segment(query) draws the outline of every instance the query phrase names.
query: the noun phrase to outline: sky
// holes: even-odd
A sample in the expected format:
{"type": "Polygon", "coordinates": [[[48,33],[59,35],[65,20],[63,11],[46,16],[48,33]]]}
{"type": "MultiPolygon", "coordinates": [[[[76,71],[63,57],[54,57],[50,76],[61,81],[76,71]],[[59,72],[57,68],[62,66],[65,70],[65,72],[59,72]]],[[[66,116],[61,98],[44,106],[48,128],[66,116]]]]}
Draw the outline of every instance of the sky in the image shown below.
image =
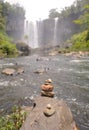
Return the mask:
{"type": "Polygon", "coordinates": [[[30,21],[32,21],[40,19],[44,19],[48,18],[49,10],[52,9],[57,8],[58,10],[62,10],[63,8],[71,5],[76,0],[4,0],[7,1],[11,3],[20,3],[21,6],[24,7],[25,11],[26,9],[26,19],[30,21]]]}

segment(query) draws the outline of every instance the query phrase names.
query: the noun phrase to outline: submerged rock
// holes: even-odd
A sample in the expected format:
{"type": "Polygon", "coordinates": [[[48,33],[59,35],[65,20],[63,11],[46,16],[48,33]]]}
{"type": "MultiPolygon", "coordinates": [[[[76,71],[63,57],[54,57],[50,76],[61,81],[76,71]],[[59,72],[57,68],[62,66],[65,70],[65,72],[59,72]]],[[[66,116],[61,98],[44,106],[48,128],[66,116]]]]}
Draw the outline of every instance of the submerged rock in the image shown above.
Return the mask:
{"type": "Polygon", "coordinates": [[[36,107],[30,111],[29,115],[27,116],[26,121],[25,121],[20,129],[21,130],[79,130],[73,118],[73,116],[71,112],[69,107],[67,105],[63,100],[59,100],[51,98],[45,97],[38,97],[35,99],[36,105],[36,107]],[[45,116],[45,114],[48,114],[48,116],[45,116]],[[47,104],[51,104],[51,106],[49,105],[47,104]]]}

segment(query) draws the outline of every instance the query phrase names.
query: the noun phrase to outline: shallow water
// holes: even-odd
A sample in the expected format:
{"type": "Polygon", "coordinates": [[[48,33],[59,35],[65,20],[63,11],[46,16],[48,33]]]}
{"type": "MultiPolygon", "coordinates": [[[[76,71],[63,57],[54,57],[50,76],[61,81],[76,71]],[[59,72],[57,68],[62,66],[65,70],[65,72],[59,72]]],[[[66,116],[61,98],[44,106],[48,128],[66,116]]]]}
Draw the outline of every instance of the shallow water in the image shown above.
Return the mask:
{"type": "Polygon", "coordinates": [[[45,56],[31,55],[33,56],[24,57],[12,58],[8,58],[0,60],[0,71],[4,68],[9,67],[13,67],[17,65],[23,67],[25,71],[23,74],[11,76],[6,76],[2,74],[0,74],[0,109],[4,109],[6,113],[10,107],[18,101],[19,99],[27,97],[34,97],[38,95],[40,95],[40,87],[44,82],[46,79],[51,78],[53,81],[54,88],[55,94],[55,98],[62,99],[64,99],[69,106],[80,129],[81,130],[89,130],[89,57],[76,58],[71,56],[67,57],[62,55],[52,56],[45,56]],[[42,74],[37,74],[33,72],[37,70],[38,70],[42,69],[46,71],[42,74]],[[39,59],[37,62],[37,58],[39,59]]]}

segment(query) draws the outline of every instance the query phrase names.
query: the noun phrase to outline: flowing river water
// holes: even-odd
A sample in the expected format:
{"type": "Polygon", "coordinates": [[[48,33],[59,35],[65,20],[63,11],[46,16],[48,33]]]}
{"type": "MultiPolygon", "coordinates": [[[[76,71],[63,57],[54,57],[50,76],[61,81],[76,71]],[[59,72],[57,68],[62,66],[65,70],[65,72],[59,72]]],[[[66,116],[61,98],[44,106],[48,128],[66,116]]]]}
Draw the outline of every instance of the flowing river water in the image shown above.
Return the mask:
{"type": "Polygon", "coordinates": [[[89,57],[81,57],[81,58],[70,56],[68,57],[63,55],[49,56],[45,56],[34,55],[30,56],[14,58],[9,58],[1,59],[0,62],[0,110],[5,109],[5,111],[9,111],[7,110],[10,109],[11,105],[21,98],[30,97],[40,95],[40,87],[44,82],[46,79],[51,78],[53,82],[54,90],[55,94],[55,98],[61,99],[65,100],[68,105],[69,106],[78,125],[80,129],[81,130],[89,130],[89,57]],[[24,73],[19,75],[7,76],[1,73],[2,69],[8,67],[15,67],[13,66],[17,65],[24,68],[24,73]],[[38,70],[45,70],[45,72],[41,74],[33,73],[38,70]]]}

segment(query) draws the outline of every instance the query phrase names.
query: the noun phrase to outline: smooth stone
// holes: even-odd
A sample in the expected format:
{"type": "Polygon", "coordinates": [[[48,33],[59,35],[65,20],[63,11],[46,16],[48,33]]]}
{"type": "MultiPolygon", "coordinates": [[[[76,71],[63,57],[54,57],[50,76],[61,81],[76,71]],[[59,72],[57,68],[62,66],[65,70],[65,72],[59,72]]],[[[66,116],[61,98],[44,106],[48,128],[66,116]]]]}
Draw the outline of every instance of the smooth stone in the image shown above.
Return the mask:
{"type": "Polygon", "coordinates": [[[48,109],[47,107],[43,112],[45,116],[47,116],[48,117],[53,115],[54,113],[55,115],[55,111],[56,112],[54,108],[48,109]]]}
{"type": "Polygon", "coordinates": [[[54,87],[48,83],[47,84],[43,84],[41,87],[42,90],[45,91],[49,92],[53,90],[54,87]]]}
{"type": "Polygon", "coordinates": [[[18,68],[17,70],[17,74],[19,74],[24,73],[24,72],[23,68],[18,68]]]}
{"type": "Polygon", "coordinates": [[[2,72],[2,74],[11,75],[13,75],[15,73],[15,69],[9,68],[5,68],[2,72]]]}
{"type": "Polygon", "coordinates": [[[52,97],[54,97],[54,92],[51,92],[41,91],[41,96],[52,97]]]}

